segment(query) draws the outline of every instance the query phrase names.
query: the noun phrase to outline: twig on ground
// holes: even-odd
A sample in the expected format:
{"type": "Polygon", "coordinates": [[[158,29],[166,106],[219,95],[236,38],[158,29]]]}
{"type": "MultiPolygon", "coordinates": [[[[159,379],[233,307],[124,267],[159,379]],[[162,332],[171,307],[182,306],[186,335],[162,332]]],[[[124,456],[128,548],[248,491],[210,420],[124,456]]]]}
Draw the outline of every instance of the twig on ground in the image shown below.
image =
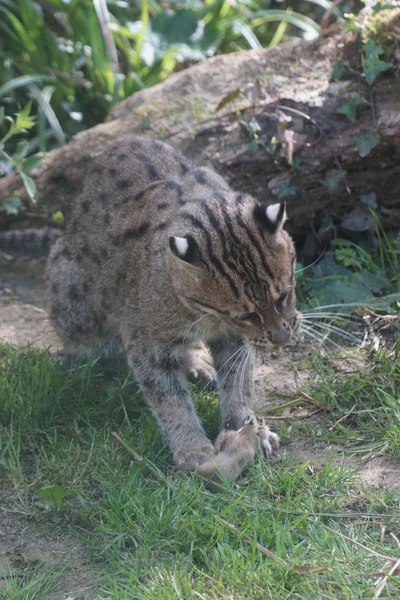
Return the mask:
{"type": "Polygon", "coordinates": [[[398,547],[400,548],[400,541],[397,537],[393,532],[390,532],[390,536],[394,539],[398,547]]]}
{"type": "Polygon", "coordinates": [[[381,595],[385,588],[389,577],[394,574],[400,565],[400,557],[386,575],[378,583],[375,593],[373,597],[373,600],[377,600],[381,595]]]}
{"type": "Polygon", "coordinates": [[[369,552],[374,555],[378,557],[391,562],[391,563],[395,562],[397,563],[400,559],[393,557],[381,554],[368,547],[353,539],[327,526],[324,526],[325,529],[334,534],[347,540],[369,552]]]}
{"type": "MultiPolygon", "coordinates": [[[[218,515],[214,515],[217,520],[236,533],[244,540],[248,543],[253,544],[254,542],[251,538],[244,534],[238,529],[233,525],[220,517],[218,515]]],[[[255,542],[255,546],[260,552],[272,559],[286,566],[289,565],[285,561],[263,546],[257,542],[255,542]]]]}
{"type": "Polygon", "coordinates": [[[113,437],[121,444],[130,455],[134,458],[136,462],[144,462],[148,468],[158,480],[172,489],[177,489],[170,479],[163,474],[153,462],[148,459],[141,456],[132,449],[116,432],[112,432],[113,437]]]}
{"type": "Polygon", "coordinates": [[[349,411],[343,416],[334,423],[329,429],[330,432],[332,432],[336,427],[339,424],[350,416],[353,412],[357,405],[357,403],[355,403],[349,411]]]}
{"type": "Polygon", "coordinates": [[[289,566],[286,561],[277,556],[272,552],[257,542],[255,542],[248,536],[244,534],[232,524],[226,521],[217,515],[214,515],[217,520],[239,535],[240,537],[248,543],[251,544],[255,543],[256,548],[262,553],[272,559],[290,568],[294,571],[301,574],[313,573],[331,571],[330,567],[323,567],[311,565],[289,566]]]}

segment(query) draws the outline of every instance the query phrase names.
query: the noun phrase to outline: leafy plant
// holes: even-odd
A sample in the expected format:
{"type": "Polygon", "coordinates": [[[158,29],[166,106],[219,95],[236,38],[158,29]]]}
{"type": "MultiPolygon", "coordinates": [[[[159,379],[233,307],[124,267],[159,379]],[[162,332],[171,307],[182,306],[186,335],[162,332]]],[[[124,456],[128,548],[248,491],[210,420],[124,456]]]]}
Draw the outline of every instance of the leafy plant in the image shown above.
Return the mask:
{"type": "Polygon", "coordinates": [[[358,149],[360,157],[362,158],[366,157],[379,142],[380,141],[380,137],[378,133],[374,131],[368,131],[366,132],[361,132],[353,137],[354,141],[358,149]]]}
{"type": "Polygon", "coordinates": [[[359,93],[354,93],[348,101],[344,103],[337,109],[337,113],[345,115],[352,123],[356,123],[356,116],[358,107],[366,101],[359,93]]]}
{"type": "MultiPolygon", "coordinates": [[[[36,195],[36,187],[32,178],[27,175],[27,171],[38,166],[43,158],[39,156],[34,156],[24,160],[28,150],[28,145],[27,141],[20,142],[16,147],[15,152],[11,155],[5,151],[5,146],[8,140],[14,137],[25,133],[35,125],[35,117],[30,115],[31,107],[31,103],[28,103],[20,112],[15,114],[13,118],[4,114],[4,107],[0,107],[0,127],[3,121],[11,123],[8,130],[0,141],[0,153],[8,164],[11,169],[15,169],[21,177],[25,188],[31,200],[35,203],[36,195]]],[[[8,198],[3,201],[3,208],[7,214],[17,214],[22,207],[22,202],[20,198],[16,197],[8,198]]]]}
{"type": "MultiPolygon", "coordinates": [[[[305,5],[310,16],[296,13],[291,6],[286,10],[265,9],[262,0],[231,2],[225,0],[207,1],[158,2],[151,0],[135,3],[113,0],[0,0],[0,94],[7,115],[12,115],[32,101],[32,114],[37,117],[29,135],[28,155],[38,149],[43,152],[64,142],[80,131],[103,121],[116,104],[136,91],[156,84],[177,69],[216,54],[249,48],[258,48],[296,37],[314,38],[318,35],[319,27],[317,21],[332,4],[331,0],[311,0],[305,5]]],[[[14,153],[13,140],[9,140],[9,155],[14,153]]],[[[337,17],[341,14],[334,10],[337,17]]]]}
{"type": "Polygon", "coordinates": [[[385,71],[393,67],[393,62],[383,61],[378,57],[383,53],[383,49],[381,45],[377,44],[372,40],[371,40],[363,45],[363,49],[365,56],[365,63],[364,74],[369,84],[373,84],[376,78],[380,73],[385,71]]]}

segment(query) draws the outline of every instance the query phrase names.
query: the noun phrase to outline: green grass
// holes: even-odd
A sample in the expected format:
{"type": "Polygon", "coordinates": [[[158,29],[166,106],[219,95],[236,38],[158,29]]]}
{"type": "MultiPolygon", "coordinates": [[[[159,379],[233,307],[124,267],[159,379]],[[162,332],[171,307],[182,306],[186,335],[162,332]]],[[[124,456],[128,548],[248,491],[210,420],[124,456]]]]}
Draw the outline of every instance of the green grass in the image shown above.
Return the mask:
{"type": "MultiPolygon", "coordinates": [[[[389,532],[398,533],[400,519],[399,496],[382,490],[361,490],[350,471],[332,461],[318,468],[283,455],[267,463],[260,459],[241,483],[225,487],[219,494],[210,494],[195,477],[173,477],[171,458],[153,421],[122,364],[88,363],[71,370],[54,363],[46,352],[17,352],[4,346],[1,356],[0,391],[0,507],[0,520],[9,513],[22,521],[26,532],[76,540],[84,550],[93,571],[99,576],[80,597],[118,600],[233,599],[372,599],[379,571],[386,561],[327,530],[326,525],[385,555],[400,556],[400,551],[389,532]],[[39,490],[57,484],[68,494],[58,508],[46,505],[39,490]],[[145,458],[139,463],[111,435],[116,430],[133,450],[145,458]],[[298,566],[322,567],[322,572],[298,572],[298,566]],[[277,559],[268,558],[256,546],[256,542],[276,555],[277,559]],[[386,533],[382,541],[380,522],[386,523],[386,533]],[[232,531],[220,518],[237,528],[232,531]]],[[[390,452],[398,454],[400,435],[398,427],[400,373],[394,357],[381,354],[376,357],[373,367],[354,375],[340,376],[327,365],[320,362],[320,382],[312,395],[332,408],[328,418],[333,423],[357,400],[360,409],[334,430],[344,439],[354,432],[367,438],[388,435],[390,452]]],[[[0,573],[6,588],[0,587],[0,598],[24,600],[59,598],[56,593],[72,566],[67,563],[56,571],[49,565],[14,565],[12,573],[0,573]]],[[[209,407],[203,394],[197,401],[208,430],[214,430],[217,417],[215,400],[209,407]]],[[[380,598],[399,598],[400,577],[391,577],[380,598]]]]}

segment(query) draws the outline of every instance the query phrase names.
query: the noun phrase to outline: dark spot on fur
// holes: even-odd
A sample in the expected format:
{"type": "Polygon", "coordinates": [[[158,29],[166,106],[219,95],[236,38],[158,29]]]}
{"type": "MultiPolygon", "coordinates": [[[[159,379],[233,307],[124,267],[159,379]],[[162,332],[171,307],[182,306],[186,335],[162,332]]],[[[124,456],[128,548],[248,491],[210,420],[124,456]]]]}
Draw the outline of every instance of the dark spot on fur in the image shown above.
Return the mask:
{"type": "Polygon", "coordinates": [[[108,170],[110,176],[113,177],[119,176],[120,172],[116,169],[114,168],[110,168],[109,171],[108,170]]]}
{"type": "Polygon", "coordinates": [[[180,162],[179,164],[181,171],[182,175],[186,175],[188,173],[189,169],[189,168],[184,162],[180,162]]]}
{"type": "Polygon", "coordinates": [[[72,284],[69,289],[68,292],[69,298],[72,300],[78,300],[80,297],[80,292],[78,286],[74,284],[72,284]]]}
{"type": "Polygon", "coordinates": [[[90,209],[90,204],[88,200],[84,200],[82,203],[82,208],[85,213],[88,213],[90,209]]]}
{"type": "Polygon", "coordinates": [[[158,171],[155,166],[148,163],[146,166],[150,178],[154,180],[159,179],[160,179],[160,175],[158,171]]]}
{"type": "Polygon", "coordinates": [[[143,222],[139,227],[135,228],[130,228],[124,231],[123,235],[124,241],[126,241],[130,239],[137,239],[143,236],[148,231],[150,227],[150,223],[148,222],[143,222]]]}
{"type": "Polygon", "coordinates": [[[97,164],[95,164],[92,169],[92,173],[95,174],[101,174],[103,171],[103,167],[97,164]]]}
{"type": "Polygon", "coordinates": [[[107,194],[105,192],[101,192],[100,195],[100,200],[103,205],[106,203],[107,199],[107,194]]]}
{"type": "Polygon", "coordinates": [[[194,171],[194,176],[197,182],[202,185],[206,185],[207,184],[207,180],[206,175],[202,170],[199,169],[194,171]]]}
{"type": "Polygon", "coordinates": [[[102,248],[100,253],[103,259],[107,259],[109,255],[107,250],[106,248],[102,248]]]}
{"type": "Polygon", "coordinates": [[[104,223],[109,224],[110,222],[110,214],[107,212],[106,211],[103,218],[104,222],[104,223]]]}
{"type": "Polygon", "coordinates": [[[123,190],[128,188],[132,186],[132,181],[130,180],[125,179],[117,181],[117,185],[118,189],[123,190]]]}
{"type": "Polygon", "coordinates": [[[78,252],[75,257],[75,259],[78,263],[79,264],[81,263],[83,259],[83,255],[79,252],[78,252]]]}
{"type": "Polygon", "coordinates": [[[140,149],[142,145],[140,141],[139,140],[135,140],[131,142],[131,148],[134,150],[140,149]]]}
{"type": "Polygon", "coordinates": [[[109,302],[104,299],[103,298],[101,305],[102,310],[106,313],[109,312],[109,311],[111,307],[109,302]]]}
{"type": "Polygon", "coordinates": [[[124,160],[128,158],[128,155],[125,153],[121,153],[118,155],[118,159],[120,160],[124,160]]]}
{"type": "Polygon", "coordinates": [[[135,157],[142,162],[147,162],[148,160],[148,156],[141,152],[139,152],[135,154],[135,157]]]}
{"type": "Polygon", "coordinates": [[[89,286],[88,282],[85,281],[83,284],[83,290],[85,293],[86,295],[89,291],[89,286]]]}
{"type": "Polygon", "coordinates": [[[157,207],[159,210],[163,210],[169,207],[170,206],[168,202],[162,202],[157,205],[157,207]]]}
{"type": "Polygon", "coordinates": [[[161,231],[167,229],[170,223],[168,222],[163,222],[159,224],[154,228],[154,231],[161,231]]]}
{"type": "Polygon", "coordinates": [[[117,276],[116,280],[116,284],[117,286],[126,281],[127,279],[127,273],[124,271],[120,271],[117,276]]]}
{"type": "Polygon", "coordinates": [[[59,284],[57,283],[52,283],[51,288],[52,291],[55,295],[58,292],[59,288],[59,284]]]}
{"type": "Polygon", "coordinates": [[[71,257],[71,253],[68,247],[64,247],[61,253],[61,256],[66,257],[64,258],[70,259],[71,257]]]}

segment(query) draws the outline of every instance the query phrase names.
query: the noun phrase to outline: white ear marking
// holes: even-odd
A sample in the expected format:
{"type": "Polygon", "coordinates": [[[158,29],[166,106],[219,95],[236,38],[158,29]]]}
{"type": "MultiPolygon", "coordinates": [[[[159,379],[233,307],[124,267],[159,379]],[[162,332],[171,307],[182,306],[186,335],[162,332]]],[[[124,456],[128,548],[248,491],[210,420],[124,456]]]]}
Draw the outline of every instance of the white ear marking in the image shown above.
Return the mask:
{"type": "Polygon", "coordinates": [[[275,224],[280,210],[281,205],[279,203],[275,203],[277,204],[270,205],[266,207],[266,215],[269,220],[274,224],[275,224]]]}
{"type": "Polygon", "coordinates": [[[186,238],[178,237],[174,237],[175,241],[176,249],[178,253],[183,258],[186,254],[189,246],[188,241],[186,238]]]}

